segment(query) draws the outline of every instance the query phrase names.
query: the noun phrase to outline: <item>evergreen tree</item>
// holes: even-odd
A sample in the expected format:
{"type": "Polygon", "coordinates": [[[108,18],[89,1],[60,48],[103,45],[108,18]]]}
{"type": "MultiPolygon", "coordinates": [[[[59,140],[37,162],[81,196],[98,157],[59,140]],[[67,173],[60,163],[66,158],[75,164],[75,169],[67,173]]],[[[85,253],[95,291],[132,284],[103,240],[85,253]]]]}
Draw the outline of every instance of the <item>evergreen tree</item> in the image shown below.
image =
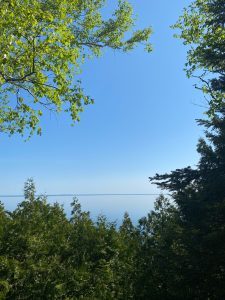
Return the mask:
{"type": "Polygon", "coordinates": [[[156,200],[154,210],[145,217],[140,219],[138,229],[140,237],[140,241],[138,247],[137,263],[138,275],[136,279],[135,299],[151,299],[158,300],[162,299],[173,300],[184,299],[185,291],[182,285],[181,269],[185,254],[182,243],[182,229],[179,223],[179,215],[176,206],[172,204],[170,200],[162,195],[156,200]]]}
{"type": "Polygon", "coordinates": [[[62,207],[57,204],[50,205],[45,197],[35,197],[35,186],[32,180],[28,180],[24,187],[25,198],[13,212],[7,213],[0,205],[0,299],[122,299],[134,299],[134,284],[133,275],[135,271],[135,255],[138,241],[135,237],[135,228],[127,215],[120,229],[117,229],[116,224],[108,222],[105,217],[99,216],[96,222],[91,219],[89,212],[83,212],[76,197],[72,204],[72,212],[70,220],[66,215],[62,207]]]}
{"type": "Polygon", "coordinates": [[[158,185],[158,186],[171,192],[174,200],[177,204],[180,216],[180,222],[183,232],[183,243],[188,254],[183,271],[183,275],[185,278],[186,290],[190,290],[186,299],[225,299],[224,283],[225,277],[225,172],[225,108],[221,108],[211,120],[199,120],[199,124],[203,125],[206,129],[206,135],[208,142],[203,139],[200,140],[197,149],[200,155],[200,159],[196,168],[187,167],[187,168],[175,170],[169,174],[159,175],[149,179],[158,185]]]}

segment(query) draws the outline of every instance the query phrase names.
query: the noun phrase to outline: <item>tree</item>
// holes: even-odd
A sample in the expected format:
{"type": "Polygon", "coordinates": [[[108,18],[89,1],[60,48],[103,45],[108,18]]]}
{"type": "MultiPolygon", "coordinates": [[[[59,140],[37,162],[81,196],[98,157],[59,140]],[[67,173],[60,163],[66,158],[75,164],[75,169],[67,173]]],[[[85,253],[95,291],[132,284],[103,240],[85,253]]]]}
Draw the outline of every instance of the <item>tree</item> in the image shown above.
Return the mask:
{"type": "Polygon", "coordinates": [[[224,283],[225,277],[225,256],[224,252],[225,246],[225,107],[221,108],[211,120],[199,120],[199,124],[206,128],[206,136],[208,140],[200,139],[197,149],[200,155],[200,159],[196,169],[189,167],[173,171],[169,174],[157,175],[149,179],[158,185],[158,186],[171,192],[174,200],[178,207],[183,235],[182,239],[187,253],[185,264],[183,266],[183,278],[184,276],[183,288],[189,291],[187,299],[225,299],[224,283]]]}
{"type": "Polygon", "coordinates": [[[7,0],[1,2],[0,13],[1,13],[0,28],[1,33],[0,42],[0,132],[26,134],[36,132],[41,135],[41,129],[39,125],[39,121],[44,109],[56,112],[65,111],[69,113],[73,121],[79,121],[79,113],[83,110],[83,106],[92,103],[92,99],[84,94],[80,81],[76,79],[76,75],[80,72],[81,66],[85,59],[91,56],[99,56],[104,48],[110,48],[116,50],[128,51],[132,49],[138,44],[143,42],[147,50],[151,52],[151,47],[148,41],[151,32],[150,28],[135,31],[128,36],[129,31],[134,27],[134,21],[132,7],[127,1],[121,0],[116,1],[117,5],[111,17],[106,18],[103,12],[105,1],[101,0],[92,1],[88,0],[79,0],[75,1],[65,0],[7,0]]]}
{"type": "Polygon", "coordinates": [[[135,299],[151,299],[158,300],[163,299],[174,300],[185,299],[186,293],[182,280],[182,270],[185,253],[181,238],[183,233],[182,229],[179,223],[180,219],[179,212],[174,204],[162,195],[160,195],[155,203],[154,211],[150,212],[147,216],[140,219],[138,228],[140,240],[139,241],[137,257],[137,265],[136,267],[138,275],[136,279],[135,290],[136,295],[135,299]]]}
{"type": "Polygon", "coordinates": [[[89,212],[83,212],[76,198],[72,204],[72,211],[70,220],[66,215],[63,208],[58,204],[48,204],[46,197],[35,196],[35,187],[32,180],[28,180],[24,187],[25,198],[13,212],[6,212],[0,204],[0,299],[7,299],[134,299],[133,280],[136,240],[132,238],[134,229],[130,219],[126,217],[120,230],[116,228],[116,224],[107,222],[105,217],[99,216],[95,222],[91,220],[89,212]]]}
{"type": "Polygon", "coordinates": [[[190,46],[186,65],[186,69],[188,77],[196,77],[200,79],[201,85],[196,85],[196,87],[201,89],[206,94],[210,95],[209,101],[209,108],[208,112],[210,116],[218,109],[225,99],[225,12],[225,4],[224,0],[196,0],[186,9],[174,27],[180,30],[179,37],[184,40],[184,44],[190,46]]]}

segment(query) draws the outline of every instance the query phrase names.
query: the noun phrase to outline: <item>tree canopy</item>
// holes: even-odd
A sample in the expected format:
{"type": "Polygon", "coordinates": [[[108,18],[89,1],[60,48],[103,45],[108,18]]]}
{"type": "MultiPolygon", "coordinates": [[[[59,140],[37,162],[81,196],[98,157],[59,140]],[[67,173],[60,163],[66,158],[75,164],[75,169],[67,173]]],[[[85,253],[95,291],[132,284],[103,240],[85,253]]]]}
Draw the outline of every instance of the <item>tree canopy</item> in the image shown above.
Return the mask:
{"type": "Polygon", "coordinates": [[[157,260],[147,268],[155,267],[150,274],[146,273],[146,268],[142,269],[144,261],[150,264],[150,255],[158,255],[154,245],[155,237],[149,235],[150,227],[157,235],[157,239],[161,239],[161,231],[157,232],[157,228],[167,221],[165,217],[170,211],[173,215],[173,210],[166,200],[162,197],[157,201],[155,214],[151,214],[136,227],[133,223],[126,212],[121,226],[108,222],[104,216],[99,216],[95,221],[91,219],[89,212],[83,211],[77,199],[72,202],[72,211],[70,216],[66,215],[63,207],[58,204],[48,204],[46,197],[35,196],[35,187],[33,181],[29,180],[25,185],[24,194],[25,200],[20,203],[14,211],[9,212],[0,204],[0,299],[7,299],[129,299],[149,299],[145,296],[154,291],[162,294],[159,288],[161,278],[157,278],[157,273],[163,270],[159,264],[157,267],[157,260]],[[153,248],[151,252],[146,251],[150,239],[153,248]],[[149,276],[142,282],[145,275],[149,276]],[[154,281],[159,284],[154,287],[154,281]]]}
{"type": "Polygon", "coordinates": [[[71,205],[72,209],[70,216],[66,214],[62,206],[48,203],[47,198],[35,195],[35,186],[32,180],[28,180],[25,185],[24,192],[25,199],[20,203],[14,211],[9,212],[0,204],[0,299],[7,299],[103,299],[154,299],[185,299],[185,291],[182,287],[182,265],[184,254],[183,246],[181,242],[182,231],[179,221],[178,209],[167,199],[161,195],[156,201],[154,210],[134,224],[126,212],[120,226],[114,222],[108,222],[105,216],[100,216],[93,221],[89,212],[82,210],[81,206],[75,197],[71,205]]]}
{"type": "Polygon", "coordinates": [[[189,7],[185,9],[183,14],[174,27],[180,30],[179,37],[184,40],[184,44],[189,46],[186,68],[188,77],[196,77],[200,80],[200,84],[196,84],[196,87],[202,89],[205,94],[210,96],[207,99],[209,106],[208,114],[211,115],[217,110],[224,101],[225,97],[225,12],[225,4],[224,0],[195,0],[189,7]]]}
{"type": "MultiPolygon", "coordinates": [[[[170,193],[170,197],[159,196],[155,203],[155,209],[142,218],[134,225],[126,212],[120,226],[113,222],[108,222],[104,216],[100,216],[95,220],[91,219],[89,212],[82,211],[81,206],[75,197],[71,205],[72,209],[70,216],[66,215],[63,207],[58,204],[49,204],[45,196],[36,196],[34,182],[29,179],[24,185],[24,199],[14,211],[9,212],[0,203],[0,299],[118,299],[216,300],[225,299],[225,139],[225,122],[224,83],[225,79],[224,52],[224,29],[225,3],[221,0],[197,0],[185,11],[175,27],[181,28],[181,36],[191,47],[188,56],[187,68],[188,76],[197,76],[204,85],[199,88],[210,95],[210,118],[198,120],[198,124],[205,128],[205,138],[200,139],[197,148],[200,157],[196,167],[187,167],[164,174],[152,176],[149,180],[170,193]]],[[[32,96],[32,107],[34,103],[60,110],[65,105],[70,105],[65,108],[76,119],[83,103],[89,104],[89,100],[73,81],[73,68],[79,67],[81,60],[91,52],[95,55],[99,55],[102,48],[107,47],[128,51],[142,40],[147,40],[151,29],[136,32],[131,38],[124,40],[124,35],[133,23],[131,8],[127,2],[120,2],[113,18],[103,22],[100,12],[104,1],[79,1],[72,3],[65,1],[4,1],[2,12],[13,11],[10,22],[15,21],[9,32],[2,31],[7,36],[12,38],[12,49],[6,38],[2,40],[3,49],[1,78],[2,88],[1,116],[8,115],[9,119],[0,118],[1,131],[18,132],[23,133],[25,129],[37,130],[36,110],[28,105],[26,101],[32,96]],[[23,4],[30,8],[30,15],[26,8],[21,32],[15,20],[20,20],[18,3],[20,3],[23,17],[23,4]],[[12,99],[8,98],[11,94],[16,96],[17,105],[14,110],[12,99]],[[33,27],[27,19],[33,16],[32,4],[35,11],[33,27]],[[21,90],[25,90],[30,95],[27,99],[25,94],[20,95],[21,90]],[[40,29],[42,34],[36,36],[36,28],[40,29]],[[55,94],[58,89],[63,93],[57,96],[55,94]],[[28,37],[23,33],[30,29],[28,37]],[[21,59],[21,63],[17,65],[17,59],[21,59]],[[69,40],[68,49],[65,43],[69,40]],[[46,29],[49,35],[44,35],[46,29]]],[[[3,24],[8,18],[2,18],[0,24],[3,24]]]]}
{"type": "Polygon", "coordinates": [[[5,132],[9,134],[42,133],[38,122],[45,109],[56,112],[65,111],[69,113],[73,121],[79,121],[79,113],[83,110],[83,106],[92,103],[93,99],[85,94],[77,76],[85,59],[94,56],[99,56],[104,48],[126,51],[132,50],[137,44],[144,43],[146,50],[151,52],[151,46],[148,42],[151,32],[151,28],[134,31],[135,24],[132,7],[128,1],[115,1],[115,10],[109,18],[104,12],[105,0],[79,0],[75,1],[65,0],[8,0],[1,1],[0,12],[1,16],[0,27],[0,132],[5,132]]]}

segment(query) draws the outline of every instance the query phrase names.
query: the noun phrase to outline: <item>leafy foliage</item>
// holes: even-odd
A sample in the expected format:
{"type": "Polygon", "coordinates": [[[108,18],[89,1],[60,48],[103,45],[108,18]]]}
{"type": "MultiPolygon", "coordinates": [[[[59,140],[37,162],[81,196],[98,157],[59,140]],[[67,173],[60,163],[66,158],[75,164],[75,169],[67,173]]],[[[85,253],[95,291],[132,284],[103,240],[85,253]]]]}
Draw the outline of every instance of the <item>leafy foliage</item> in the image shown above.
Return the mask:
{"type": "MultiPolygon", "coordinates": [[[[195,168],[189,167],[175,170],[168,174],[156,175],[149,179],[171,193],[171,198],[159,197],[155,203],[155,209],[134,225],[126,212],[120,227],[100,215],[96,221],[91,220],[89,212],[83,212],[78,200],[74,198],[70,220],[66,215],[63,208],[56,203],[50,206],[45,196],[36,197],[34,181],[29,180],[25,183],[24,192],[25,200],[12,212],[7,211],[0,204],[0,299],[127,299],[178,300],[182,299],[211,300],[225,299],[224,283],[225,279],[225,121],[224,90],[224,0],[196,0],[184,14],[176,26],[182,30],[181,37],[190,45],[196,45],[189,50],[188,75],[192,77],[195,71],[203,69],[206,77],[198,76],[205,85],[201,89],[211,95],[211,118],[197,122],[205,128],[206,139],[200,139],[197,147],[200,157],[199,163],[195,168]],[[209,73],[214,76],[207,79],[209,73]]],[[[132,24],[131,7],[125,2],[119,2],[119,8],[112,19],[103,22],[98,10],[102,7],[103,1],[78,1],[70,4],[66,1],[59,2],[47,0],[38,2],[22,1],[25,5],[37,4],[43,12],[43,22],[45,22],[45,13],[50,11],[54,15],[50,22],[45,24],[62,28],[59,20],[67,20],[70,16],[67,9],[71,8],[71,14],[76,11],[79,17],[76,22],[68,23],[65,30],[76,30],[76,43],[87,43],[79,45],[71,44],[82,53],[87,48],[99,56],[101,48],[107,46],[116,49],[130,50],[141,39],[147,39],[149,32],[137,32],[131,39],[123,41],[124,34],[132,24]],[[76,26],[79,19],[83,27],[76,26]],[[65,19],[61,19],[63,12],[65,19]],[[85,12],[81,16],[78,12],[85,12]]],[[[18,66],[15,83],[22,78],[21,84],[26,84],[34,74],[29,75],[27,68],[22,72],[18,66]]],[[[18,8],[18,2],[6,1],[2,8],[18,8]]],[[[60,38],[55,45],[62,47],[60,38]]],[[[44,44],[45,38],[41,37],[39,42],[44,44]]],[[[42,22],[42,14],[37,23],[42,22]]],[[[25,18],[23,26],[28,26],[25,18]]],[[[13,81],[6,84],[14,85],[13,81]]]]}
{"type": "Polygon", "coordinates": [[[225,8],[225,4],[224,0],[196,0],[186,9],[174,27],[180,30],[179,37],[184,40],[184,44],[189,46],[188,57],[186,65],[186,69],[188,77],[196,77],[200,79],[201,85],[200,87],[196,85],[196,87],[201,89],[206,94],[210,94],[209,105],[209,109],[208,113],[212,116],[220,107],[224,103],[225,93],[225,13],[224,15],[225,8]]]}
{"type": "Polygon", "coordinates": [[[127,34],[134,26],[134,21],[132,7],[127,1],[116,1],[116,9],[109,18],[104,18],[103,9],[105,4],[104,0],[89,1],[85,0],[72,1],[68,0],[7,0],[1,1],[0,12],[1,16],[0,25],[1,34],[0,41],[0,132],[5,132],[10,134],[17,133],[23,134],[27,132],[41,134],[41,129],[38,124],[44,108],[56,112],[65,111],[69,113],[73,121],[79,121],[79,113],[83,110],[83,106],[92,103],[92,99],[84,94],[80,81],[76,81],[76,75],[80,72],[81,66],[85,59],[93,55],[99,56],[106,47],[116,50],[128,51],[133,49],[138,44],[143,42],[147,50],[152,51],[148,40],[151,33],[151,28],[135,31],[127,39],[127,34]]]}

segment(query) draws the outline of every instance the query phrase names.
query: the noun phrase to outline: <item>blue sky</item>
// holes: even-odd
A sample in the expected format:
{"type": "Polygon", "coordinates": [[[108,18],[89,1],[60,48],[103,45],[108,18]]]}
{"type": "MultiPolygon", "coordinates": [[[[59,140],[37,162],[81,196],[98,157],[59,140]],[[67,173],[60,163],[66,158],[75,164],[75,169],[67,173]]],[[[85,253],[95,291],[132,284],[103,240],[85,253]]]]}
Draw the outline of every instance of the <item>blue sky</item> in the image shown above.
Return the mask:
{"type": "MultiPolygon", "coordinates": [[[[81,121],[75,127],[71,127],[69,117],[64,115],[56,116],[46,112],[43,122],[43,136],[35,137],[25,143],[19,136],[10,137],[0,136],[0,194],[21,194],[24,182],[28,177],[33,177],[36,183],[38,192],[43,193],[142,193],[160,192],[147,180],[149,176],[162,172],[189,165],[193,165],[197,162],[196,145],[198,139],[202,134],[202,130],[195,123],[196,118],[202,117],[202,108],[194,104],[202,104],[203,98],[201,94],[193,88],[193,82],[187,79],[183,70],[186,57],[186,49],[179,40],[173,38],[174,32],[169,26],[175,23],[183,8],[192,1],[142,0],[137,1],[131,0],[138,18],[137,29],[152,25],[154,33],[151,40],[155,51],[149,54],[145,53],[141,46],[130,54],[119,53],[107,50],[101,58],[92,60],[85,63],[81,77],[87,94],[95,98],[95,104],[87,107],[81,117],[81,121]]],[[[114,219],[121,217],[122,213],[126,210],[135,218],[144,214],[153,207],[153,197],[117,198],[108,197],[103,199],[90,198],[80,199],[83,206],[95,215],[100,212],[114,219]]],[[[3,199],[7,207],[14,207],[16,200],[3,199]]],[[[61,199],[62,203],[67,203],[69,199],[61,199]]]]}

